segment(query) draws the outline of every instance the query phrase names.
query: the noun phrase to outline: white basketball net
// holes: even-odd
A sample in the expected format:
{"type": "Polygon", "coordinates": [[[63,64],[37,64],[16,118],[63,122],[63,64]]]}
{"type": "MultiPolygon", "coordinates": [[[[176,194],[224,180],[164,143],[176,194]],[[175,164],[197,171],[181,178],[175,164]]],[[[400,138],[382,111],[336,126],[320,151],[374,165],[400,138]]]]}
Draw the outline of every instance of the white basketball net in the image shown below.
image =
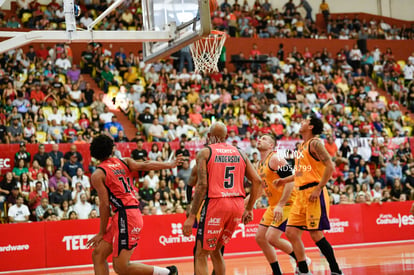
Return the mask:
{"type": "Polygon", "coordinates": [[[207,73],[218,72],[218,66],[217,66],[222,50],[224,44],[226,39],[226,33],[218,31],[213,31],[206,37],[204,37],[190,45],[190,49],[193,59],[196,73],[201,72],[207,73]]]}

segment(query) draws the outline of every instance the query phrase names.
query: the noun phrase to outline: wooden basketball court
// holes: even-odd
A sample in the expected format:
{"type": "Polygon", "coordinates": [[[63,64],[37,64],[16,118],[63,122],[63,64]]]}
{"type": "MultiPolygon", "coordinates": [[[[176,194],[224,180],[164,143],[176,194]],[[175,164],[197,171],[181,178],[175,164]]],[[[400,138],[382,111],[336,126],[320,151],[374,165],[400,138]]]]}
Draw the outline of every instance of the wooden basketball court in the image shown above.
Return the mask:
{"type": "MultiPolygon", "coordinates": [[[[336,246],[335,251],[338,261],[345,275],[392,274],[398,275],[407,274],[414,274],[414,240],[393,242],[369,244],[336,246]]],[[[242,255],[226,255],[227,274],[232,275],[271,275],[271,271],[264,257],[261,253],[254,253],[242,255]]],[[[16,274],[93,274],[93,268],[89,264],[88,266],[68,267],[11,272],[7,272],[7,274],[15,273],[16,274]]],[[[312,260],[311,269],[314,275],[321,275],[330,274],[328,265],[325,259],[316,248],[307,249],[307,254],[312,260]]],[[[193,268],[192,259],[173,259],[169,262],[145,262],[148,264],[153,264],[163,266],[174,264],[178,267],[180,275],[193,275],[193,268]]],[[[288,256],[278,252],[279,261],[284,274],[293,274],[294,270],[288,256]]],[[[111,269],[111,275],[115,273],[111,269]]]]}

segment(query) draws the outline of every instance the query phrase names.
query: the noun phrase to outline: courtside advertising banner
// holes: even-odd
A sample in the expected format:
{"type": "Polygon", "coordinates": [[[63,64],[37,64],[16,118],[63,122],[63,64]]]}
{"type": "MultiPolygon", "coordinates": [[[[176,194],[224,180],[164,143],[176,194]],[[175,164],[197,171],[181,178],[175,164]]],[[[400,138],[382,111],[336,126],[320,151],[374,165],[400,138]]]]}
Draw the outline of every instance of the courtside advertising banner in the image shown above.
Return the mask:
{"type": "Polygon", "coordinates": [[[155,216],[144,216],[144,226],[141,232],[141,236],[137,248],[132,257],[132,260],[138,260],[166,258],[190,256],[192,253],[195,241],[195,234],[188,237],[184,236],[182,231],[184,222],[186,218],[184,214],[169,214],[171,215],[155,216]]]}
{"type": "Polygon", "coordinates": [[[0,224],[0,271],[5,271],[25,269],[42,268],[46,266],[45,239],[45,223],[27,223],[25,224],[21,223],[19,224],[0,224]]]}
{"type": "MultiPolygon", "coordinates": [[[[89,220],[61,221],[57,222],[42,222],[22,224],[0,224],[0,271],[17,270],[35,268],[64,266],[92,264],[92,250],[86,247],[87,241],[99,231],[99,219],[89,220]]],[[[414,236],[414,217],[408,213],[412,202],[392,202],[380,204],[369,204],[335,205],[331,207],[330,212],[331,230],[325,232],[326,237],[333,245],[404,240],[412,240],[414,236]]],[[[153,260],[192,256],[196,230],[193,230],[193,235],[189,237],[183,236],[182,231],[185,214],[170,214],[172,215],[143,216],[144,224],[138,244],[131,260],[153,260]]],[[[265,209],[254,210],[254,220],[247,225],[240,224],[234,233],[232,239],[226,247],[226,253],[241,254],[256,251],[260,254],[260,249],[254,240],[258,225],[265,209]]],[[[304,233],[303,238],[306,247],[315,247],[308,234],[304,233]]]]}
{"type": "Polygon", "coordinates": [[[92,260],[91,256],[92,250],[86,246],[87,241],[99,232],[99,219],[94,219],[92,220],[79,220],[73,221],[73,220],[54,222],[45,222],[46,238],[45,246],[46,248],[46,266],[49,267],[65,266],[78,265],[91,264],[92,260]]]}
{"type": "Polygon", "coordinates": [[[385,203],[381,205],[377,204],[366,205],[366,204],[359,205],[361,208],[362,217],[361,221],[363,225],[363,242],[375,242],[390,241],[414,239],[414,216],[409,213],[412,201],[406,201],[408,202],[385,203]]]}

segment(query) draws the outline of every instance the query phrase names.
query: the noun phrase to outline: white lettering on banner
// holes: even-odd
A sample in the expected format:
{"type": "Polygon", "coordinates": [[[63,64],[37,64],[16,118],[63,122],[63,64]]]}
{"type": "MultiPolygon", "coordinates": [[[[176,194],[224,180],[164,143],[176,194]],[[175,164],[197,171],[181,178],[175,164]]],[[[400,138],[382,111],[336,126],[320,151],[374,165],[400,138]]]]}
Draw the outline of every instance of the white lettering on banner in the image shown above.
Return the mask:
{"type": "Polygon", "coordinates": [[[178,244],[182,243],[195,242],[195,237],[196,236],[192,235],[189,237],[184,236],[182,233],[182,224],[180,223],[171,223],[171,233],[169,236],[161,235],[159,238],[159,242],[164,246],[165,246],[169,244],[178,244]]]}
{"type": "Polygon", "coordinates": [[[331,228],[330,230],[325,230],[325,232],[332,233],[344,233],[346,227],[349,227],[349,221],[342,221],[338,218],[331,218],[333,219],[329,219],[330,224],[331,228]]]}
{"type": "Polygon", "coordinates": [[[398,224],[399,229],[400,228],[403,226],[405,226],[414,225],[414,216],[412,215],[401,215],[399,212],[397,217],[395,217],[391,214],[380,214],[380,216],[376,219],[376,223],[379,225],[387,225],[398,224]]]}
{"type": "Polygon", "coordinates": [[[221,218],[212,218],[208,221],[208,225],[211,226],[219,226],[221,221],[221,218]]]}
{"type": "Polygon", "coordinates": [[[66,251],[79,250],[84,250],[91,249],[87,247],[86,244],[88,240],[95,236],[94,234],[89,234],[87,235],[76,235],[64,236],[62,240],[62,242],[65,242],[66,244],[66,251]]]}
{"type": "Polygon", "coordinates": [[[6,168],[10,168],[11,167],[10,164],[10,158],[0,158],[0,169],[6,168]]]}
{"type": "Polygon", "coordinates": [[[0,252],[6,252],[23,251],[31,249],[29,244],[13,245],[10,244],[6,246],[0,246],[0,252]]]}
{"type": "Polygon", "coordinates": [[[237,238],[240,233],[241,237],[242,238],[248,238],[255,237],[257,232],[258,224],[256,223],[244,225],[245,224],[241,223],[238,225],[238,229],[236,229],[233,233],[232,238],[237,238]]]}

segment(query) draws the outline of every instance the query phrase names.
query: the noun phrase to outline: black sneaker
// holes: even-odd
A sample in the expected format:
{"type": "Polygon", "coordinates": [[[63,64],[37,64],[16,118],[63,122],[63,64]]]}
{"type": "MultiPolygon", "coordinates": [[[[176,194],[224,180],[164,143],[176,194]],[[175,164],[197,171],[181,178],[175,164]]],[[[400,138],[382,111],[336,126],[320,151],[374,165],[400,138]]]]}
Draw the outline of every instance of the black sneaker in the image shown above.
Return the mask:
{"type": "Polygon", "coordinates": [[[178,275],[178,271],[177,267],[173,265],[174,266],[167,266],[166,268],[170,271],[169,275],[178,275]]]}

